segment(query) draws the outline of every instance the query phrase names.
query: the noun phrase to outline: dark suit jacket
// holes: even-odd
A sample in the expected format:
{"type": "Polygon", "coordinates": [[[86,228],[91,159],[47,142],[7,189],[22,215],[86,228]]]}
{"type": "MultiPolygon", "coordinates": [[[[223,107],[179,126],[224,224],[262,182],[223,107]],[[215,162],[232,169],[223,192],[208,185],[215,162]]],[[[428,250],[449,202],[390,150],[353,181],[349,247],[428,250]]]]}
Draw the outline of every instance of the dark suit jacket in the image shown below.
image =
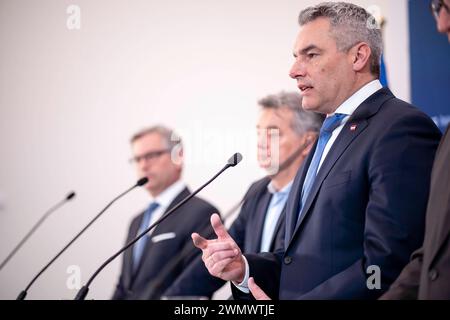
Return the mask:
{"type": "MultiPolygon", "coordinates": [[[[408,262],[410,254],[423,242],[424,223],[431,168],[441,133],[429,117],[407,103],[395,98],[388,89],[384,88],[376,92],[360,105],[345,125],[331,148],[320,169],[305,204],[301,218],[297,224],[298,207],[303,183],[313,152],[309,156],[295,178],[286,207],[286,232],[284,250],[274,254],[246,255],[250,268],[250,274],[272,298],[287,299],[355,299],[376,298],[384,292],[408,262]],[[381,290],[369,290],[367,286],[367,267],[375,265],[381,269],[381,290]]],[[[242,296],[240,292],[233,290],[236,297],[242,296]]]]}
{"type": "MultiPolygon", "coordinates": [[[[260,249],[262,234],[266,214],[271,198],[271,194],[267,191],[267,186],[270,182],[270,178],[264,178],[253,183],[248,190],[244,198],[241,210],[238,216],[231,226],[229,232],[243,252],[248,253],[258,253],[260,249]]],[[[223,285],[225,281],[214,277],[209,274],[200,256],[182,273],[182,274],[164,294],[168,296],[183,296],[190,295],[211,297],[213,293],[223,285]]],[[[271,245],[271,252],[277,247],[282,247],[284,239],[284,209],[277,223],[271,245]]],[[[208,237],[212,239],[212,235],[208,237]]]]}
{"type": "Polygon", "coordinates": [[[413,254],[410,262],[404,269],[399,277],[382,299],[443,299],[450,300],[450,127],[449,125],[438,149],[433,167],[430,191],[430,195],[427,208],[426,219],[425,239],[422,247],[413,254]]]}
{"type": "MultiPolygon", "coordinates": [[[[148,285],[152,280],[157,279],[164,269],[165,265],[175,256],[176,256],[187,243],[191,243],[193,251],[194,249],[191,239],[191,233],[203,227],[207,227],[209,223],[209,218],[212,213],[218,212],[216,208],[200,198],[195,197],[191,199],[158,226],[154,230],[147,242],[141,263],[134,275],[132,269],[132,247],[125,251],[123,261],[122,270],[113,299],[140,299],[143,292],[150,293],[146,291],[148,285]],[[167,233],[174,233],[176,237],[156,242],[152,241],[153,237],[167,233]]],[[[161,294],[195,257],[191,255],[182,261],[173,272],[163,279],[158,287],[157,292],[151,292],[151,297],[158,300],[161,294]]],[[[143,217],[144,212],[134,218],[129,229],[129,233],[127,239],[127,243],[136,237],[140,225],[143,217]]],[[[166,212],[170,210],[183,199],[191,193],[186,187],[172,202],[167,209],[166,212]]]]}

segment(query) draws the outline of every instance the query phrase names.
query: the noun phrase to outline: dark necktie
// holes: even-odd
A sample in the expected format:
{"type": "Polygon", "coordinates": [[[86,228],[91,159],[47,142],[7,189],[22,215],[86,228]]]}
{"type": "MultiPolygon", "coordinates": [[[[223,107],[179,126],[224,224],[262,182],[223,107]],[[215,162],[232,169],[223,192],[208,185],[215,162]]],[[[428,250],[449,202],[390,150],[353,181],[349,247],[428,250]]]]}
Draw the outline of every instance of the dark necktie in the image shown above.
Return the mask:
{"type": "MultiPolygon", "coordinates": [[[[136,271],[139,265],[143,255],[147,240],[148,236],[146,235],[139,240],[134,244],[133,249],[133,270],[136,271]]],[[[144,214],[142,220],[138,233],[139,234],[145,231],[149,226],[150,219],[152,214],[159,206],[159,204],[155,202],[152,202],[144,214]]]]}

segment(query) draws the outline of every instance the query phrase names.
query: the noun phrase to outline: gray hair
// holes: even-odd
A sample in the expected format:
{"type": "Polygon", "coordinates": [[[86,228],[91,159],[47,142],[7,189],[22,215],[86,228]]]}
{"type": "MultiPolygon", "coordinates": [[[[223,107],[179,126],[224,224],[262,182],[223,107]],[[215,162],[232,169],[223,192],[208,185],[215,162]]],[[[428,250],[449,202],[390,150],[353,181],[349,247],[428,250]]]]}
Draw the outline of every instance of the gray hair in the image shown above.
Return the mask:
{"type": "Polygon", "coordinates": [[[154,134],[154,133],[158,134],[162,137],[167,148],[171,150],[178,145],[182,148],[182,142],[180,137],[171,129],[165,126],[161,125],[156,125],[151,127],[145,128],[139,131],[132,136],[129,143],[132,143],[144,136],[150,134],[154,134]]]}
{"type": "Polygon", "coordinates": [[[276,94],[272,94],[265,97],[258,101],[258,104],[264,109],[273,109],[277,110],[283,107],[290,109],[295,114],[291,123],[291,128],[299,135],[303,134],[308,131],[319,132],[324,118],[323,115],[309,111],[305,111],[302,107],[302,98],[300,94],[296,92],[288,92],[282,91],[276,94]]]}
{"type": "Polygon", "coordinates": [[[332,27],[332,34],[336,41],[337,46],[339,51],[347,51],[358,43],[363,42],[367,43],[372,52],[370,63],[370,69],[371,73],[379,77],[380,73],[381,56],[383,48],[381,31],[374,17],[363,8],[354,4],[342,2],[326,2],[313,6],[309,7],[301,11],[298,20],[300,27],[321,17],[328,18],[332,27]]]}

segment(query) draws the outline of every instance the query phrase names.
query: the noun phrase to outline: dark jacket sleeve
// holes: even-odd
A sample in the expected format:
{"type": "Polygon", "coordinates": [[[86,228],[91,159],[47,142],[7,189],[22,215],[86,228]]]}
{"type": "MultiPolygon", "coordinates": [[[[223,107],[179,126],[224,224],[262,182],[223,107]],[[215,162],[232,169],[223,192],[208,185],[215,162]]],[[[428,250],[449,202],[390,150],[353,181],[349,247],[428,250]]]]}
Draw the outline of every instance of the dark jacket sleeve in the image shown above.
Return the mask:
{"type": "Polygon", "coordinates": [[[210,275],[199,255],[174,282],[163,294],[163,296],[203,296],[211,298],[215,291],[225,284],[225,281],[210,275]]]}
{"type": "Polygon", "coordinates": [[[124,276],[120,275],[118,282],[116,285],[116,288],[111,299],[114,300],[120,300],[124,299],[125,295],[125,292],[123,286],[123,277],[124,276]]]}
{"type": "Polygon", "coordinates": [[[387,292],[379,299],[384,300],[417,300],[418,296],[422,265],[423,257],[423,247],[412,254],[411,260],[407,266],[403,270],[400,275],[397,279],[391,286],[387,292]]]}
{"type": "MultiPolygon", "coordinates": [[[[116,287],[111,299],[114,300],[122,300],[126,298],[128,294],[125,285],[124,280],[126,269],[125,263],[126,265],[125,259],[122,259],[122,262],[121,273],[117,282],[116,287]]],[[[129,225],[128,232],[125,244],[129,242],[135,235],[139,224],[140,218],[140,216],[136,216],[129,225]]]]}
{"type": "MultiPolygon", "coordinates": [[[[281,261],[283,254],[282,250],[274,253],[245,254],[245,256],[249,265],[250,275],[266,294],[273,300],[278,300],[280,278],[281,266],[281,261]]],[[[254,300],[254,297],[250,294],[244,293],[238,289],[231,283],[232,294],[235,300],[254,300]]]]}

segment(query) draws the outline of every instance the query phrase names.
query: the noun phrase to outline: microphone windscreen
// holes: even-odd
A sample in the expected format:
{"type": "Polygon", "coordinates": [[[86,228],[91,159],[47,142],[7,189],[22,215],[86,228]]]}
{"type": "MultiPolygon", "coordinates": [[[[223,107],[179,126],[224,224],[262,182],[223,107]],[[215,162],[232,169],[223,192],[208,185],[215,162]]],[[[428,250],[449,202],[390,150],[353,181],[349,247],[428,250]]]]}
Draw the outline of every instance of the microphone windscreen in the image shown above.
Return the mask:
{"type": "Polygon", "coordinates": [[[137,186],[141,186],[145,185],[148,181],[149,179],[146,177],[142,177],[144,178],[139,179],[136,184],[137,186]]]}
{"type": "Polygon", "coordinates": [[[234,167],[235,166],[242,160],[242,156],[240,152],[236,153],[231,157],[228,159],[227,163],[232,166],[234,167]]]}
{"type": "Polygon", "coordinates": [[[66,197],[66,199],[67,201],[73,199],[75,197],[76,193],[72,191],[72,192],[69,193],[66,197]]]}

